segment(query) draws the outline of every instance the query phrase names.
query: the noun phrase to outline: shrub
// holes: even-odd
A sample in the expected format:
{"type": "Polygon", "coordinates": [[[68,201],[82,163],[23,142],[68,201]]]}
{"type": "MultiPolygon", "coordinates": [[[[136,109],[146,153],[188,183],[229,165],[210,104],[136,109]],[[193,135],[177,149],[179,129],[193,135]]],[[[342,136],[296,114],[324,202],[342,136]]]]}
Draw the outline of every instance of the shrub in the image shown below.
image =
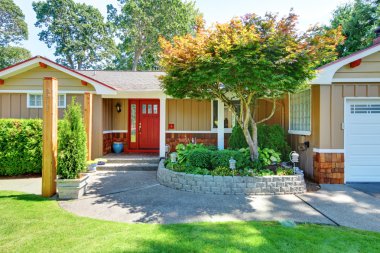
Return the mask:
{"type": "MultiPolygon", "coordinates": [[[[287,159],[291,149],[286,140],[286,135],[284,130],[279,124],[271,125],[259,124],[257,129],[258,133],[258,143],[259,147],[264,148],[268,148],[273,149],[281,154],[283,160],[287,159]]],[[[229,147],[233,149],[237,149],[249,147],[246,141],[242,130],[239,125],[235,125],[229,140],[229,147]]]]}
{"type": "Polygon", "coordinates": [[[205,148],[207,147],[202,144],[194,144],[190,143],[186,145],[182,144],[178,144],[176,147],[176,151],[178,156],[178,163],[181,164],[185,164],[187,161],[188,163],[188,157],[191,151],[195,149],[207,149],[205,148]]]}
{"type": "Polygon", "coordinates": [[[259,148],[259,159],[258,159],[263,166],[267,166],[272,164],[276,164],[281,162],[280,155],[281,154],[272,149],[266,148],[263,149],[259,148]]]}
{"type": "Polygon", "coordinates": [[[280,167],[278,169],[277,167],[276,173],[277,175],[282,176],[288,175],[292,175],[294,174],[293,169],[288,168],[284,168],[280,167]]]}
{"type": "Polygon", "coordinates": [[[34,119],[0,119],[0,176],[11,176],[36,173],[41,173],[42,167],[42,120],[34,119]]]}
{"type": "Polygon", "coordinates": [[[251,164],[250,159],[246,157],[245,153],[245,149],[244,149],[240,151],[234,150],[221,150],[213,152],[212,155],[211,160],[212,168],[215,169],[218,167],[225,167],[229,168],[229,161],[231,157],[235,159],[236,161],[236,169],[243,169],[251,164]]]}
{"type": "Polygon", "coordinates": [[[64,179],[73,179],[78,177],[79,173],[86,170],[86,158],[87,154],[86,141],[86,134],[82,116],[80,104],[73,99],[71,103],[66,110],[58,136],[58,174],[64,179]]]}
{"type": "Polygon", "coordinates": [[[211,155],[213,152],[213,151],[203,148],[198,148],[190,151],[188,157],[188,162],[190,165],[190,166],[202,168],[206,169],[210,169],[211,167],[211,155]]]}
{"type": "Polygon", "coordinates": [[[212,172],[211,170],[211,175],[216,176],[232,176],[233,174],[231,170],[227,167],[220,167],[222,166],[215,168],[212,172]]]}
{"type": "Polygon", "coordinates": [[[246,140],[241,127],[237,124],[233,127],[233,128],[228,144],[229,148],[233,149],[237,149],[244,148],[248,147],[246,140]]]}
{"type": "Polygon", "coordinates": [[[258,127],[258,143],[259,147],[272,149],[281,154],[282,161],[287,159],[291,149],[286,140],[286,135],[284,129],[279,125],[271,125],[269,126],[264,124],[260,124],[258,127]]]}

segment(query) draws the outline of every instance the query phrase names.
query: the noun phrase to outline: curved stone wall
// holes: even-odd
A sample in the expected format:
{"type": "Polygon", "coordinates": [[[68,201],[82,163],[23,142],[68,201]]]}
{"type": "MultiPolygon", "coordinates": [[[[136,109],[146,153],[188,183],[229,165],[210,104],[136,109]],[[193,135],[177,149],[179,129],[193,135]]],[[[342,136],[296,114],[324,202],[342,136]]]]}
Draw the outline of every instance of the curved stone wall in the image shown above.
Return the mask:
{"type": "Polygon", "coordinates": [[[228,194],[243,194],[266,195],[296,194],[300,194],[306,192],[306,187],[303,175],[279,176],[247,177],[249,176],[222,176],[200,175],[196,175],[173,171],[165,168],[164,165],[164,161],[162,160],[159,165],[157,173],[157,178],[160,183],[161,184],[174,189],[199,193],[228,194]]]}

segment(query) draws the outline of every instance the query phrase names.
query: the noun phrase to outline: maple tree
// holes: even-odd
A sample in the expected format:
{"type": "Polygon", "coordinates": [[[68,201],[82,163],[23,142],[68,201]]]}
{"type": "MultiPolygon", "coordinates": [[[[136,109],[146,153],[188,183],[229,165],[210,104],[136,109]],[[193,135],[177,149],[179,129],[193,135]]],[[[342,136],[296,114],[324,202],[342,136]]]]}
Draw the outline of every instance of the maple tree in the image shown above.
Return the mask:
{"type": "Polygon", "coordinates": [[[318,26],[313,26],[305,32],[301,32],[296,29],[298,16],[293,13],[281,18],[274,14],[268,13],[262,17],[254,14],[248,14],[240,18],[234,18],[229,23],[218,24],[206,29],[202,18],[197,19],[196,35],[175,36],[172,42],[161,37],[160,42],[162,50],[160,64],[166,74],[161,77],[162,87],[167,94],[177,98],[220,99],[236,116],[236,121],[241,127],[250,149],[251,159],[258,159],[257,124],[267,120],[272,117],[275,111],[276,100],[288,93],[292,93],[308,88],[308,80],[312,80],[316,73],[316,67],[336,59],[336,46],[343,42],[340,28],[328,30],[318,26]],[[273,101],[273,110],[267,118],[256,122],[254,114],[258,99],[265,99],[273,101]],[[235,100],[240,101],[240,106],[236,106],[235,100]]]}

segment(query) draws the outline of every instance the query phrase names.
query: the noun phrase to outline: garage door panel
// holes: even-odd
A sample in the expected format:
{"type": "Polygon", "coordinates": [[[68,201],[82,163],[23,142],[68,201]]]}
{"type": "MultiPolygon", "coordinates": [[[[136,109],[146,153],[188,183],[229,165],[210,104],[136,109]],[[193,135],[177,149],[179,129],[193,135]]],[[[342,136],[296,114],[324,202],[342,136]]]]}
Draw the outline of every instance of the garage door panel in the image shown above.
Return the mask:
{"type": "Polygon", "coordinates": [[[380,99],[354,99],[352,100],[347,100],[347,104],[345,114],[345,167],[345,182],[380,182],[380,99]]]}
{"type": "Polygon", "coordinates": [[[349,139],[349,143],[354,143],[358,145],[370,145],[379,146],[375,148],[377,148],[380,147],[379,143],[378,142],[378,138],[380,138],[380,135],[371,135],[365,134],[367,135],[355,135],[349,136],[350,140],[349,139]]]}
{"type": "Polygon", "coordinates": [[[358,156],[352,155],[350,155],[350,157],[346,159],[346,163],[350,164],[352,166],[378,166],[378,157],[376,156],[362,156],[356,155],[358,156]]]}

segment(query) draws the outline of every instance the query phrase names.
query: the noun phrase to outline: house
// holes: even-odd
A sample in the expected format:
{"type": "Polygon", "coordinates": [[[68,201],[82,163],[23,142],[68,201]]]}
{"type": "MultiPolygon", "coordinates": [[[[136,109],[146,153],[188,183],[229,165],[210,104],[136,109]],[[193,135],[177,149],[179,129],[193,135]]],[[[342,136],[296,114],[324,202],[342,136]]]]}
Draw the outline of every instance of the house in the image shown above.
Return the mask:
{"type": "MultiPolygon", "coordinates": [[[[124,143],[124,152],[157,152],[162,158],[165,154],[165,148],[168,143],[172,151],[179,142],[196,142],[216,145],[221,149],[225,147],[235,121],[230,111],[219,101],[213,101],[186,99],[176,99],[166,96],[161,89],[158,77],[165,73],[159,72],[94,71],[78,71],[67,68],[41,56],[37,56],[0,71],[0,118],[42,118],[42,83],[44,77],[57,77],[59,85],[59,117],[63,117],[63,110],[73,97],[83,104],[86,96],[92,96],[91,158],[97,158],[112,152],[112,143],[116,141],[124,143]]],[[[292,147],[300,153],[301,166],[309,177],[313,177],[318,183],[336,183],[380,181],[380,43],[375,43],[373,46],[321,67],[317,76],[312,82],[312,89],[296,94],[291,94],[277,102],[276,113],[266,124],[280,124],[289,134],[288,138],[292,147]]],[[[272,103],[261,99],[256,115],[258,120],[267,116],[272,108],[272,103]]]]}

